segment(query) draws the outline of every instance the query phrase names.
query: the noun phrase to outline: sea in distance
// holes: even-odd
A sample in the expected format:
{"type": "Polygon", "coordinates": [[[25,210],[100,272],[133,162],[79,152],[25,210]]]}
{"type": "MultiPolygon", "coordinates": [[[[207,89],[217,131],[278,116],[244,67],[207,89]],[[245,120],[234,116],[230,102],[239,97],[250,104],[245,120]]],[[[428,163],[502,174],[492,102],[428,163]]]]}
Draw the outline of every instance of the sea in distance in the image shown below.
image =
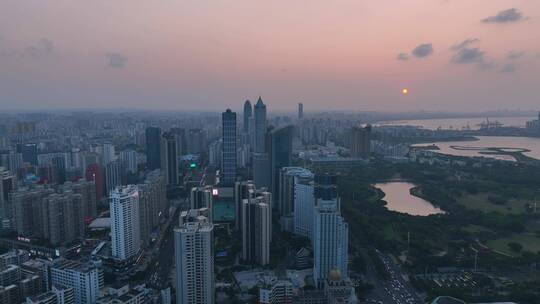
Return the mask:
{"type": "Polygon", "coordinates": [[[404,125],[420,127],[425,129],[434,130],[440,129],[447,130],[480,130],[480,125],[488,120],[491,122],[498,122],[507,127],[525,127],[526,122],[538,118],[534,117],[498,117],[494,118],[484,117],[469,117],[467,118],[450,118],[430,119],[408,120],[397,120],[381,122],[375,125],[385,126],[404,125]]]}

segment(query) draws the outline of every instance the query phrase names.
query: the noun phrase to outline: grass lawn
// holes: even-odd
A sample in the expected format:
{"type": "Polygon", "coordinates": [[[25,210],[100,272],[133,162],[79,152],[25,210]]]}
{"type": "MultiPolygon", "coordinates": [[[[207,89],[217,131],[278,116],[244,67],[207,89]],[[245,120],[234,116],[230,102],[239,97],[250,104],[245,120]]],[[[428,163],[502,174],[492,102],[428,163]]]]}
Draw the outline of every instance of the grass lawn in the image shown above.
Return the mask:
{"type": "Polygon", "coordinates": [[[518,253],[511,251],[509,247],[508,248],[508,243],[513,242],[521,244],[523,247],[523,251],[540,252],[540,240],[535,233],[524,233],[520,234],[515,234],[508,237],[489,241],[487,243],[488,246],[493,249],[499,251],[515,256],[519,254],[518,253]]]}
{"type": "Polygon", "coordinates": [[[474,233],[489,232],[493,232],[492,230],[487,228],[483,226],[475,225],[467,225],[462,229],[470,233],[474,233]]]}
{"type": "Polygon", "coordinates": [[[502,214],[523,214],[526,210],[527,202],[519,200],[512,199],[508,201],[505,205],[498,205],[493,203],[489,201],[487,193],[479,193],[481,194],[470,195],[466,195],[458,198],[458,203],[464,206],[468,209],[479,210],[486,213],[493,212],[498,212],[502,214]]]}

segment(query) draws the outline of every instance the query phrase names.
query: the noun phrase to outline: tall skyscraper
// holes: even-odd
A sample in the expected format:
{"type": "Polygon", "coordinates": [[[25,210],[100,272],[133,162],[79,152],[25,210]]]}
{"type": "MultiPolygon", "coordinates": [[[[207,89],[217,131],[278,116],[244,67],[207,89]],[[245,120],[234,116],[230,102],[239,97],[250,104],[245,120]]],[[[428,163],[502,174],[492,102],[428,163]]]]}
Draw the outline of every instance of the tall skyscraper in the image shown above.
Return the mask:
{"type": "Polygon", "coordinates": [[[299,120],[303,119],[304,114],[303,111],[303,103],[298,103],[298,118],[299,120]]]}
{"type": "Polygon", "coordinates": [[[254,108],[254,133],[252,162],[253,168],[253,180],[258,189],[264,187],[271,189],[272,184],[271,173],[270,155],[267,150],[266,144],[267,126],[266,107],[260,96],[254,108]]]}
{"type": "Polygon", "coordinates": [[[222,159],[221,163],[222,167],[222,184],[226,186],[233,186],[236,179],[237,155],[236,143],[237,139],[236,130],[237,130],[236,113],[231,111],[232,110],[228,109],[222,113],[222,137],[223,141],[222,146],[222,159]]]}
{"type": "Polygon", "coordinates": [[[244,104],[243,113],[243,132],[247,134],[249,133],[250,125],[250,120],[253,114],[253,109],[250,101],[248,100],[246,100],[244,104]]]}
{"type": "Polygon", "coordinates": [[[185,211],[181,212],[179,227],[174,229],[175,251],[176,277],[176,304],[214,304],[214,263],[213,240],[213,225],[207,215],[208,209],[194,209],[189,211],[185,211]]]}
{"type": "Polygon", "coordinates": [[[266,153],[266,143],[267,121],[267,113],[266,106],[262,100],[260,96],[257,102],[254,107],[255,129],[255,142],[254,151],[258,153],[266,153]]]}
{"type": "Polygon", "coordinates": [[[161,168],[166,172],[167,182],[168,185],[177,185],[179,182],[179,168],[177,150],[177,139],[175,134],[171,132],[167,132],[163,134],[161,141],[161,149],[160,147],[161,155],[161,168]]]}
{"type": "Polygon", "coordinates": [[[315,283],[321,286],[331,270],[338,270],[343,277],[348,277],[347,267],[348,259],[348,225],[344,220],[340,213],[340,199],[337,195],[336,176],[330,175],[315,175],[315,192],[316,206],[314,211],[313,226],[314,269],[313,276],[315,283]]]}
{"type": "Polygon", "coordinates": [[[350,147],[351,157],[356,158],[369,158],[370,148],[371,127],[372,126],[368,125],[364,127],[353,127],[351,130],[351,142],[350,147]]]}
{"type": "Polygon", "coordinates": [[[271,189],[272,184],[271,173],[271,164],[270,159],[268,153],[264,153],[254,152],[252,156],[253,172],[253,181],[258,188],[263,188],[271,189]]]}
{"type": "Polygon", "coordinates": [[[96,303],[97,300],[100,294],[100,290],[104,285],[104,279],[103,272],[101,269],[90,262],[84,263],[72,260],[67,260],[62,258],[52,262],[50,270],[50,279],[53,286],[60,286],[69,288],[73,288],[74,294],[74,304],[87,304],[96,303]]]}
{"type": "Polygon", "coordinates": [[[114,189],[119,186],[126,185],[127,183],[127,172],[126,168],[125,163],[119,160],[115,160],[106,165],[106,172],[105,177],[107,194],[114,189]]]}
{"type": "Polygon", "coordinates": [[[137,173],[138,166],[137,161],[137,152],[133,150],[125,150],[120,152],[119,157],[120,160],[123,161],[126,166],[127,171],[128,173],[133,174],[137,173]]]}
{"type": "Polygon", "coordinates": [[[235,226],[236,230],[241,230],[243,222],[242,217],[244,200],[252,198],[255,193],[256,188],[254,182],[249,180],[247,181],[235,182],[234,194],[235,204],[235,226]]]}
{"type": "Polygon", "coordinates": [[[278,201],[280,210],[284,216],[293,214],[294,228],[295,233],[312,239],[312,231],[313,213],[315,201],[314,196],[313,177],[313,173],[307,169],[299,167],[283,167],[280,173],[280,180],[279,197],[278,201]]]}
{"type": "Polygon", "coordinates": [[[156,127],[150,127],[145,130],[146,140],[146,145],[147,165],[148,169],[152,170],[161,168],[161,154],[160,150],[161,136],[161,129],[156,127]]]}
{"type": "Polygon", "coordinates": [[[242,258],[246,261],[264,266],[270,262],[270,246],[272,234],[272,212],[271,208],[272,195],[268,192],[259,192],[248,195],[252,198],[243,200],[242,217],[242,258]]]}
{"type": "Polygon", "coordinates": [[[171,132],[175,134],[177,139],[177,150],[178,156],[181,156],[187,154],[187,145],[186,134],[185,129],[181,128],[171,128],[171,132]]]}
{"type": "Polygon", "coordinates": [[[138,254],[141,245],[140,228],[140,216],[139,195],[137,186],[133,185],[123,187],[118,187],[111,192],[110,198],[111,232],[112,256],[120,260],[126,260],[138,254]]]}
{"type": "MultiPolygon", "coordinates": [[[[292,161],[292,148],[293,126],[290,125],[274,129],[269,132],[268,148],[270,159],[270,169],[271,191],[276,195],[275,199],[277,203],[279,189],[279,176],[281,168],[290,166],[292,161]]],[[[279,210],[281,215],[285,215],[290,213],[289,210],[279,210]]],[[[280,205],[276,204],[278,208],[279,209],[280,205]]]]}

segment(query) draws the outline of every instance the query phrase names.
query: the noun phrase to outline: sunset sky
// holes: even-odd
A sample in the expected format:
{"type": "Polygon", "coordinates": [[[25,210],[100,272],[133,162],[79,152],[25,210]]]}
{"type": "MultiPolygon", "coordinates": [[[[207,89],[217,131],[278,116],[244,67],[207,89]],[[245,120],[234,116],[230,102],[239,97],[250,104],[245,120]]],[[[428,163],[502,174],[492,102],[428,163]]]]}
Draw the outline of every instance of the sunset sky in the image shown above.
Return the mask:
{"type": "Polygon", "coordinates": [[[97,108],[127,108],[220,111],[230,106],[239,111],[244,101],[262,95],[270,110],[292,110],[298,102],[303,102],[306,111],[332,109],[399,111],[408,110],[445,110],[472,111],[506,109],[540,109],[540,0],[301,0],[254,1],[250,0],[97,0],[87,1],[65,0],[2,0],[0,6],[0,107],[4,109],[97,108]],[[403,88],[409,88],[407,96],[401,93],[403,88]]]}

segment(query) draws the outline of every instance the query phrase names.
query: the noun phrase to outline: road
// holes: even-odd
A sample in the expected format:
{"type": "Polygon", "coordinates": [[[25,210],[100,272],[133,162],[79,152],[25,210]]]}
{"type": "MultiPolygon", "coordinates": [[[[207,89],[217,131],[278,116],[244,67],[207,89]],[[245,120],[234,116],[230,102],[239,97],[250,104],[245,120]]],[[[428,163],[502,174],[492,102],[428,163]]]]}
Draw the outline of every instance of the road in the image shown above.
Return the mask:
{"type": "Polygon", "coordinates": [[[391,258],[386,254],[377,251],[377,254],[383,263],[389,275],[389,279],[387,280],[380,279],[377,275],[373,265],[368,265],[367,274],[368,278],[372,281],[374,288],[368,295],[366,299],[366,303],[402,304],[423,304],[424,302],[416,293],[414,289],[408,281],[404,279],[404,274],[399,265],[391,258]]]}
{"type": "Polygon", "coordinates": [[[157,289],[162,289],[169,286],[169,276],[174,264],[174,235],[173,231],[175,226],[177,225],[177,221],[180,210],[179,207],[171,219],[170,223],[163,232],[163,236],[158,244],[159,248],[153,250],[153,257],[148,270],[146,282],[151,286],[157,289]]]}

